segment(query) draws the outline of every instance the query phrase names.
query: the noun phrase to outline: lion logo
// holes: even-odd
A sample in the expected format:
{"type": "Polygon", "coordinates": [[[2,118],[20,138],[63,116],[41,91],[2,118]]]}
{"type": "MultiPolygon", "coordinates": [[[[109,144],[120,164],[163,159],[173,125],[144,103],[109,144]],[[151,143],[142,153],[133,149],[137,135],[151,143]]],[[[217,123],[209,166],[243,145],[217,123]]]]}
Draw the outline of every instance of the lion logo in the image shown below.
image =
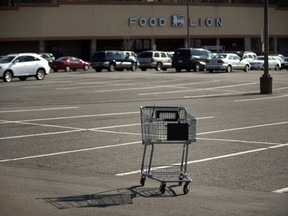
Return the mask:
{"type": "Polygon", "coordinates": [[[172,18],[172,26],[175,27],[180,27],[184,26],[184,16],[182,15],[174,15],[170,18],[172,18]]]}

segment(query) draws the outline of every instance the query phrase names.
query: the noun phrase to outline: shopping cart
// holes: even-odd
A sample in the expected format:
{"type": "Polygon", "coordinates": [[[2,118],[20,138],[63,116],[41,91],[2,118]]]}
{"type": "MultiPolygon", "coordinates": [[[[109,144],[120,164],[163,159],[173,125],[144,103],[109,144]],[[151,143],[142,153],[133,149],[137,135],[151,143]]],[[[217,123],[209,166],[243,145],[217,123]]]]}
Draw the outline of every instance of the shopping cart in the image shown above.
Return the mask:
{"type": "Polygon", "coordinates": [[[146,178],[150,178],[157,181],[161,182],[160,191],[163,195],[165,193],[166,183],[177,183],[180,185],[185,182],[183,189],[184,194],[188,194],[190,187],[190,183],[192,180],[187,174],[188,147],[192,142],[196,142],[196,118],[189,114],[187,112],[186,108],[181,106],[179,107],[151,106],[140,106],[141,121],[142,143],[144,146],[143,159],[142,159],[140,184],[144,186],[146,178]],[[182,154],[180,163],[174,164],[154,164],[153,158],[155,153],[154,148],[154,144],[165,144],[165,146],[171,145],[175,147],[175,144],[182,144],[183,146],[182,154]],[[149,145],[150,153],[147,153],[149,145]]]}

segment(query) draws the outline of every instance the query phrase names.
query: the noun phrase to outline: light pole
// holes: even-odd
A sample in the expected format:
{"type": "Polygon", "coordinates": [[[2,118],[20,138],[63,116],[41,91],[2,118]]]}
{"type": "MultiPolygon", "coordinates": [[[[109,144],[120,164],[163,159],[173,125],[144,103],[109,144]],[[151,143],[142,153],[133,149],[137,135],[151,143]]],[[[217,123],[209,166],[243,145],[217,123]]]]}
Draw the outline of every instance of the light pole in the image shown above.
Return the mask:
{"type": "Polygon", "coordinates": [[[190,23],[190,19],[189,4],[189,0],[187,0],[186,4],[187,3],[186,7],[187,9],[187,40],[186,38],[187,42],[186,45],[187,43],[187,48],[190,48],[190,25],[189,21],[190,23]]]}
{"type": "Polygon", "coordinates": [[[264,4],[264,73],[260,79],[260,93],[263,94],[272,94],[272,82],[273,80],[270,74],[269,73],[269,65],[268,61],[269,49],[269,25],[268,20],[269,16],[268,11],[268,0],[263,0],[265,1],[264,4]]]}

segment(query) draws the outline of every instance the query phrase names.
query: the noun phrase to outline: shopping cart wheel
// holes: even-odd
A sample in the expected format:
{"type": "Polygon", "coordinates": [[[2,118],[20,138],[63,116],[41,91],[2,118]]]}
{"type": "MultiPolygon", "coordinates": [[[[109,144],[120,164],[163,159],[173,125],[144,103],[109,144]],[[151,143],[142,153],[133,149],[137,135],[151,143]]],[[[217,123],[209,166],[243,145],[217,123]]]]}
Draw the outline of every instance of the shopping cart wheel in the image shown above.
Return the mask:
{"type": "Polygon", "coordinates": [[[145,184],[146,177],[145,176],[141,176],[140,182],[141,186],[144,186],[145,184]]]}
{"type": "Polygon", "coordinates": [[[188,194],[190,189],[190,183],[188,182],[186,182],[183,188],[183,190],[184,194],[188,194]]]}
{"type": "Polygon", "coordinates": [[[160,187],[160,191],[163,195],[165,193],[166,185],[166,183],[161,183],[160,187]]]}

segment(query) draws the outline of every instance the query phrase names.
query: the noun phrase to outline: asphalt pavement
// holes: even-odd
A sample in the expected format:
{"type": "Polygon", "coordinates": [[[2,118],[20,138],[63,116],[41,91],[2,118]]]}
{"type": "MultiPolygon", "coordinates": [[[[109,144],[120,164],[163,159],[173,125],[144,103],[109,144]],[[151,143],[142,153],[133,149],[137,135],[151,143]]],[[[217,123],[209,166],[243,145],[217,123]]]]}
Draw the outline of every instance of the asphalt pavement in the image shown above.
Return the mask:
{"type": "MultiPolygon", "coordinates": [[[[288,216],[288,134],[288,117],[287,113],[288,101],[288,70],[269,71],[273,78],[273,94],[260,94],[260,78],[264,71],[235,71],[231,73],[183,72],[178,73],[171,69],[164,71],[149,70],[145,72],[138,71],[107,72],[83,71],[50,73],[42,82],[32,78],[22,81],[15,79],[10,83],[0,82],[0,215],[6,216],[15,215],[145,215],[194,215],[198,216],[221,215],[240,215],[288,216]],[[144,187],[140,185],[140,170],[144,146],[142,145],[140,115],[140,106],[156,106],[184,106],[197,120],[197,141],[189,146],[187,173],[193,180],[188,194],[183,194],[183,187],[176,183],[168,184],[163,195],[159,189],[160,183],[147,177],[144,187]]],[[[177,164],[181,160],[182,144],[162,145],[156,145],[152,164],[177,164]]],[[[156,170],[164,173],[173,166],[167,166],[156,170]]]]}

